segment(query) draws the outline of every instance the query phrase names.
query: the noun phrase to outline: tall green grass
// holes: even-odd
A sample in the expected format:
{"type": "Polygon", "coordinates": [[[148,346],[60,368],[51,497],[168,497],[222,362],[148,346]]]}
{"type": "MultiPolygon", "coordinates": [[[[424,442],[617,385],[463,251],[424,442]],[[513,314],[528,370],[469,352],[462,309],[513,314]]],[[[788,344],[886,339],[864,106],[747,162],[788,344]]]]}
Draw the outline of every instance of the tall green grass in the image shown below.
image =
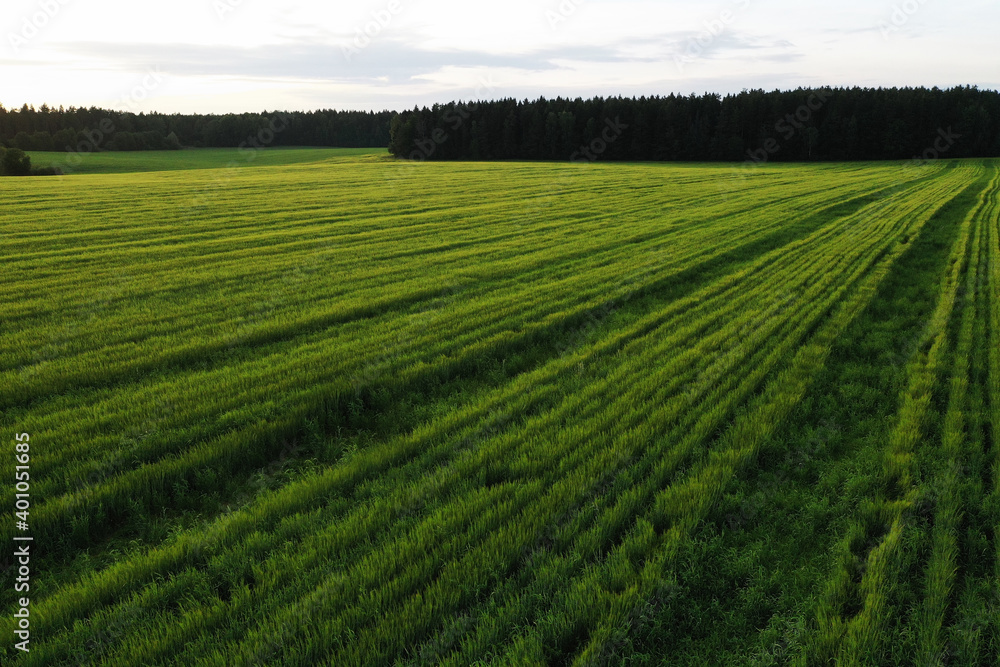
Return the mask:
{"type": "Polygon", "coordinates": [[[728,492],[749,473],[807,395],[838,342],[927,228],[961,218],[935,309],[907,367],[908,383],[880,470],[872,470],[872,497],[844,538],[827,582],[815,584],[819,601],[801,662],[889,660],[898,623],[886,617],[907,550],[924,537],[907,519],[930,484],[936,489],[932,535],[915,557],[925,560],[922,603],[905,620],[915,655],[926,662],[945,651],[963,547],[961,465],[983,447],[970,433],[996,384],[980,388],[979,368],[997,356],[980,350],[975,332],[995,332],[986,284],[995,291],[996,164],[976,161],[902,169],[898,164],[770,166],[745,183],[720,166],[403,163],[372,154],[276,153],[237,170],[216,162],[224,155],[162,157],[149,172],[121,174],[133,157],[93,156],[103,172],[11,184],[8,194],[18,206],[0,213],[0,247],[10,260],[0,291],[11,305],[0,317],[0,400],[5,428],[33,435],[31,530],[42,550],[32,594],[33,651],[16,657],[25,664],[615,664],[669,611],[662,601],[687,578],[683,558],[728,492]],[[939,452],[925,455],[920,444],[936,395],[947,402],[939,452]]]}

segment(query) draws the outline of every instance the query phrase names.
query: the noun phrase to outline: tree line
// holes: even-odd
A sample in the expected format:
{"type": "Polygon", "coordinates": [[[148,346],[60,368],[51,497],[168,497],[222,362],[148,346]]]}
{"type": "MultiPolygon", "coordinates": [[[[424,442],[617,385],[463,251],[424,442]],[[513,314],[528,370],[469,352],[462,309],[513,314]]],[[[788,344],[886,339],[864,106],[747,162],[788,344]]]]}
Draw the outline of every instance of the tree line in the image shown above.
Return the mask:
{"type": "Polygon", "coordinates": [[[255,141],[259,144],[261,135],[269,140],[266,145],[283,146],[383,147],[389,143],[389,127],[393,111],[371,112],[323,110],[308,112],[273,112],[214,115],[188,114],[135,113],[97,108],[53,108],[43,105],[37,109],[27,104],[16,110],[9,110],[0,105],[0,146],[27,151],[59,151],[72,152],[152,150],[167,150],[185,147],[239,147],[255,141]],[[279,115],[282,121],[279,132],[270,131],[279,115]]]}
{"type": "Polygon", "coordinates": [[[1000,156],[1000,93],[969,86],[952,88],[826,88],[777,91],[750,90],[725,96],[715,94],[596,98],[517,100],[512,98],[481,102],[453,102],[396,113],[323,110],[308,112],[273,112],[214,115],[139,113],[94,108],[31,107],[9,110],[0,105],[0,147],[24,151],[170,150],[185,147],[298,146],[387,147],[394,156],[418,160],[526,160],[745,161],[759,163],[770,161],[864,160],[1000,156]]]}
{"type": "Polygon", "coordinates": [[[757,163],[777,161],[879,160],[984,157],[1000,156],[1000,92],[968,87],[942,88],[826,88],[779,91],[749,90],[736,94],[673,95],[632,98],[553,99],[459,102],[414,109],[392,117],[389,150],[394,156],[416,160],[512,160],[743,161],[757,163]]]}

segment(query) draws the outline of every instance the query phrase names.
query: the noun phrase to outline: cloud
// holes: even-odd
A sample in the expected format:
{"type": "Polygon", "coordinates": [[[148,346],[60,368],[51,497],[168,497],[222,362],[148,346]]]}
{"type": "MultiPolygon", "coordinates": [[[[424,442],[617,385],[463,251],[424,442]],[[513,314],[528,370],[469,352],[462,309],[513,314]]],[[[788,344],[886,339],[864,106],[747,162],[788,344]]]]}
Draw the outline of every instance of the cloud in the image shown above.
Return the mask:
{"type": "MultiPolygon", "coordinates": [[[[101,61],[107,69],[134,70],[138,64],[156,68],[172,76],[219,76],[255,79],[391,84],[410,81],[449,67],[511,69],[526,72],[542,72],[560,69],[568,62],[590,63],[669,62],[697,37],[696,33],[677,31],[638,40],[622,40],[603,46],[567,46],[541,49],[525,54],[503,54],[466,50],[431,50],[395,39],[376,39],[364,48],[352,49],[348,43],[337,44],[314,41],[266,45],[250,48],[184,44],[154,44],[71,42],[58,46],[66,55],[101,61]]],[[[726,34],[718,37],[704,50],[705,57],[734,57],[741,52],[791,48],[791,43],[726,34]]]]}
{"type": "Polygon", "coordinates": [[[356,82],[379,80],[402,81],[449,66],[514,68],[531,71],[555,68],[546,54],[532,55],[503,55],[466,51],[428,51],[395,40],[383,39],[355,52],[345,51],[346,45],[304,43],[246,48],[177,44],[167,45],[75,43],[62,46],[66,53],[101,59],[111,68],[134,69],[136,62],[158,67],[174,76],[225,76],[255,78],[277,78],[356,82]]]}
{"type": "Polygon", "coordinates": [[[564,6],[557,0],[508,0],[473,10],[453,0],[401,0],[401,10],[348,59],[344,52],[387,4],[385,0],[349,5],[293,0],[279,4],[246,2],[221,21],[205,0],[149,1],[154,20],[136,22],[129,0],[90,0],[86,6],[69,5],[63,21],[55,22],[12,59],[3,60],[6,103],[106,104],[132,89],[152,67],[170,79],[142,104],[142,109],[236,111],[250,106],[405,108],[472,93],[481,78],[494,77],[503,96],[653,94],[686,91],[730,93],[746,88],[805,85],[952,85],[966,83],[995,88],[999,60],[992,28],[1000,14],[1000,5],[982,0],[955,0],[955,5],[926,4],[897,32],[885,38],[878,25],[892,18],[892,8],[854,0],[814,7],[790,0],[751,3],[729,0],[712,7],[689,0],[587,0],[553,27],[546,14],[564,6]]]}

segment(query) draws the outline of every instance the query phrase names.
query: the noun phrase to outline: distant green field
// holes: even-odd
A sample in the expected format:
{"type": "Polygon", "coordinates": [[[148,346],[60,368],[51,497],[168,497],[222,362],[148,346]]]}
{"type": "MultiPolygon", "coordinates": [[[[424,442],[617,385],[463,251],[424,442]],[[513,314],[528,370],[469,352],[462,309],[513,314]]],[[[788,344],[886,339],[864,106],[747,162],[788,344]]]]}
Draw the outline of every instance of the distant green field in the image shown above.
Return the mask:
{"type": "Polygon", "coordinates": [[[253,164],[263,166],[280,166],[314,162],[326,159],[342,159],[366,156],[386,156],[385,148],[346,149],[342,148],[265,148],[256,150],[220,149],[190,149],[178,151],[148,151],[81,153],[74,154],[31,151],[32,164],[36,167],[57,166],[68,174],[132,173],[137,172],[223,168],[234,164],[242,166],[253,164]]]}
{"type": "MultiPolygon", "coordinates": [[[[14,480],[14,433],[30,434],[30,515],[0,524],[0,539],[30,535],[31,653],[13,650],[15,561],[5,560],[2,634],[4,665],[659,665],[996,664],[1000,643],[997,597],[1000,467],[994,445],[1000,414],[1000,161],[766,166],[752,171],[726,165],[399,162],[374,151],[278,150],[233,169],[234,151],[90,155],[76,176],[2,180],[0,374],[5,479],[14,480]]],[[[15,486],[5,483],[0,503],[15,507],[15,486]]]]}

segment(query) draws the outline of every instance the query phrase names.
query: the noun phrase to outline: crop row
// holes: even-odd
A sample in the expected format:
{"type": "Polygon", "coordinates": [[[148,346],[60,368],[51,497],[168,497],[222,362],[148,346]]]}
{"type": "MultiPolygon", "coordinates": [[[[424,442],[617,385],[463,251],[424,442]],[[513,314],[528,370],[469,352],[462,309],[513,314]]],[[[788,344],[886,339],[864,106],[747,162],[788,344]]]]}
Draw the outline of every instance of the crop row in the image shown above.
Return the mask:
{"type": "Polygon", "coordinates": [[[904,549],[912,548],[907,535],[917,505],[933,485],[934,518],[923,603],[914,621],[920,663],[933,663],[944,654],[941,630],[954,581],[960,509],[957,492],[958,478],[970,445],[965,426],[970,358],[977,300],[979,261],[985,229],[994,221],[998,182],[994,168],[988,174],[979,173],[967,190],[978,193],[978,203],[971,208],[960,225],[945,272],[941,277],[938,302],[907,366],[907,381],[885,450],[876,493],[859,507],[859,517],[842,540],[835,565],[816,612],[817,626],[798,662],[802,664],[824,664],[834,659],[840,664],[864,664],[886,651],[892,620],[899,612],[893,601],[901,580],[904,549]],[[929,429],[931,404],[949,367],[948,398],[939,444],[921,448],[929,429]],[[920,472],[925,459],[943,456],[946,462],[923,481],[920,472]],[[954,354],[949,351],[949,332],[955,325],[956,305],[964,310],[957,325],[958,338],[954,354]],[[965,299],[958,298],[964,285],[965,299]]]}
{"type": "Polygon", "coordinates": [[[107,517],[126,510],[125,501],[154,501],[163,488],[195,469],[229,470],[233,460],[225,453],[263,441],[259,456],[244,463],[263,462],[276,443],[316,410],[314,406],[354,391],[358,378],[370,384],[391,376],[399,386],[449,371],[476,357],[564,327],[565,323],[610,301],[621,300],[674,272],[719,254],[734,238],[722,224],[698,227],[678,246],[653,253],[652,271],[647,258],[626,247],[619,250],[616,264],[601,256],[596,266],[578,267],[561,279],[548,275],[546,291],[540,295],[537,283],[512,281],[507,291],[493,292],[454,306],[449,316],[427,318],[395,312],[338,327],[334,336],[326,329],[304,339],[254,348],[254,355],[220,367],[179,374],[167,373],[142,383],[55,398],[50,409],[34,408],[19,422],[53,444],[36,464],[42,480],[38,489],[57,509],[40,507],[38,521],[41,530],[67,528],[71,516],[86,538],[107,517]],[[206,445],[178,454],[186,443],[208,441],[206,445]],[[621,287],[609,293],[607,283],[611,273],[621,287]],[[387,340],[392,342],[390,355],[385,353],[387,340]],[[108,514],[97,513],[100,504],[108,514]]]}

